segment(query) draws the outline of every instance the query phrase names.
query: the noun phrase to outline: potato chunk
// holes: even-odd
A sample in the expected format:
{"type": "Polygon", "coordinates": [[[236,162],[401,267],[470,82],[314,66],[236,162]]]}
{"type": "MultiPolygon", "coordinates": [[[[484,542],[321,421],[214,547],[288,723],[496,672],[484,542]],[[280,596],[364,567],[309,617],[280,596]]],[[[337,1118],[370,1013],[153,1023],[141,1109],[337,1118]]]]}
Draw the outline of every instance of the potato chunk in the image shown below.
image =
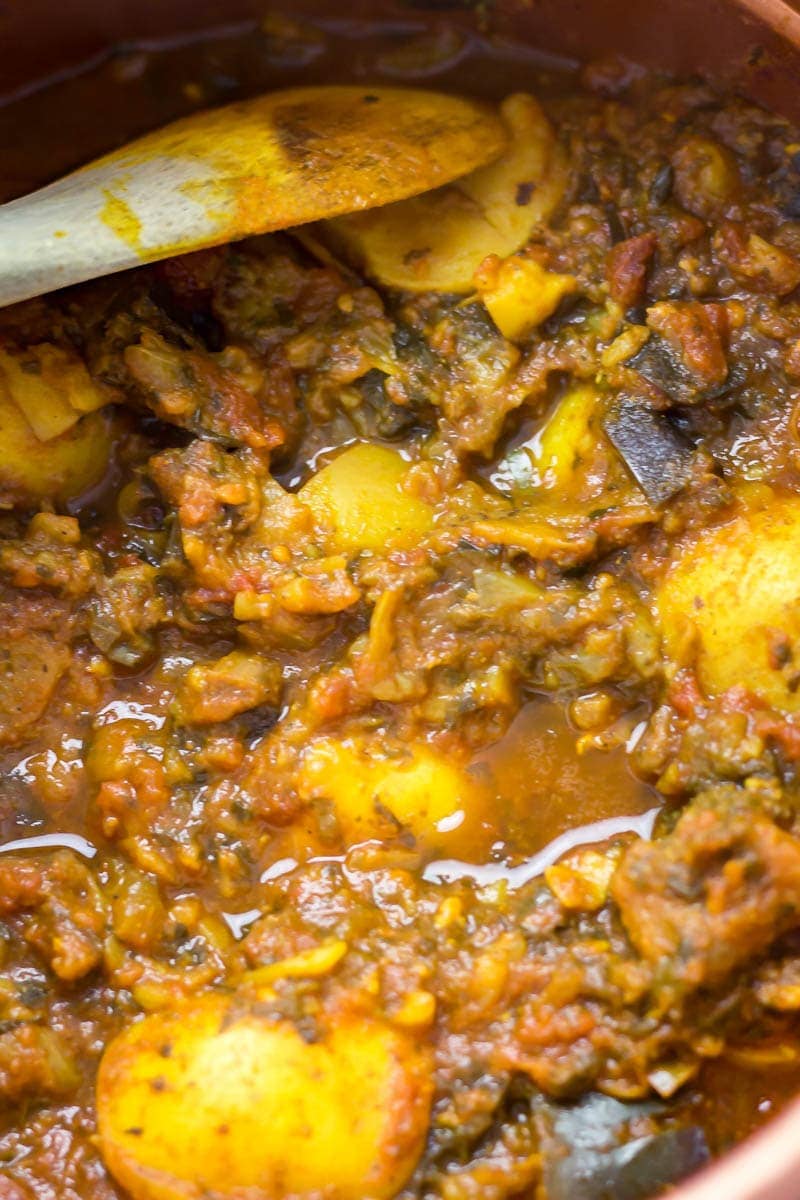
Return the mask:
{"type": "Polygon", "coordinates": [[[48,499],[63,501],[78,495],[100,479],[107,468],[112,449],[112,420],[107,413],[98,412],[85,415],[60,435],[40,440],[28,419],[11,399],[0,381],[0,504],[48,499]]]}
{"type": "Polygon", "coordinates": [[[596,389],[588,385],[578,385],[565,394],[543,428],[539,437],[537,450],[532,457],[543,484],[563,491],[569,488],[577,468],[581,463],[594,457],[599,433],[591,426],[600,405],[600,399],[596,389]]]}
{"type": "Polygon", "coordinates": [[[466,855],[489,823],[489,797],[477,779],[456,764],[422,744],[389,747],[354,736],[341,741],[325,737],[311,743],[305,753],[297,782],[298,794],[306,801],[327,801],[332,804],[343,840],[347,845],[409,831],[424,848],[466,855]]]}
{"type": "Polygon", "coordinates": [[[491,255],[478,270],[476,281],[484,304],[501,334],[512,341],[520,340],[553,314],[563,299],[577,291],[577,282],[573,276],[549,271],[534,259],[511,257],[502,261],[491,255]]]}
{"type": "Polygon", "coordinates": [[[710,696],[741,685],[783,711],[800,711],[800,659],[800,497],[773,499],[763,508],[743,508],[730,522],[705,532],[684,550],[663,580],[656,600],[667,652],[681,661],[695,654],[699,680],[710,696]]]}
{"type": "Polygon", "coordinates": [[[0,346],[0,381],[11,399],[26,418],[37,437],[43,441],[59,436],[77,423],[82,414],[94,411],[109,402],[112,393],[94,383],[81,359],[56,346],[41,344],[13,354],[0,346]]]}
{"type": "Polygon", "coordinates": [[[299,492],[299,497],[313,512],[319,523],[330,528],[330,550],[354,554],[362,550],[380,551],[386,548],[405,548],[413,545],[431,527],[433,512],[428,504],[403,490],[402,484],[409,466],[398,452],[382,446],[359,444],[345,450],[312,477],[299,492]]]}
{"type": "Polygon", "coordinates": [[[428,1056],[408,1035],[374,1019],[345,1018],[314,1041],[303,1039],[292,1023],[239,1009],[223,996],[206,996],[182,1011],[155,1014],[132,1026],[109,1045],[101,1064],[96,1095],[101,1152],[114,1177],[138,1200],[307,1200],[381,1200],[396,1195],[415,1166],[427,1129],[431,1091],[428,1056]]]}
{"type": "Polygon", "coordinates": [[[455,184],[372,211],[340,217],[326,226],[332,238],[367,274],[386,286],[412,291],[469,292],[473,286],[473,275],[484,259],[491,254],[504,258],[518,250],[527,241],[533,229],[547,219],[559,202],[566,184],[566,161],[546,117],[533,96],[517,93],[504,100],[501,111],[509,130],[511,146],[495,164],[478,169],[455,184]]]}

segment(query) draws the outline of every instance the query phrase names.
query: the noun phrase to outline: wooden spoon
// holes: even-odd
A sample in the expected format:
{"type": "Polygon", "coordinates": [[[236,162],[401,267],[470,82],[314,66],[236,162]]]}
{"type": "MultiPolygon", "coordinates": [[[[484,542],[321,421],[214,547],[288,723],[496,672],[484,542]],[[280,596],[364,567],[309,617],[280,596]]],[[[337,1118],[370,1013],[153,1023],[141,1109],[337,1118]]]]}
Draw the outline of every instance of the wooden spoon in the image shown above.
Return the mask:
{"type": "Polygon", "coordinates": [[[496,111],[480,102],[429,91],[345,86],[288,89],[188,117],[149,134],[30,195],[0,206],[0,306],[68,285],[199,248],[392,202],[442,185],[497,157],[505,147],[507,133],[496,111]]]}

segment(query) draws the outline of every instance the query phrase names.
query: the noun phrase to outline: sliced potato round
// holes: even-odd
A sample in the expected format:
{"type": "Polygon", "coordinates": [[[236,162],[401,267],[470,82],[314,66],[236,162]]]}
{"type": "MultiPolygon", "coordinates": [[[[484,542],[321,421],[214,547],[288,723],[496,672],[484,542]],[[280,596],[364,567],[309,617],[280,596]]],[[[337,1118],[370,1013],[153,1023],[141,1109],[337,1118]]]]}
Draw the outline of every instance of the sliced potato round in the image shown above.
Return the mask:
{"type": "Polygon", "coordinates": [[[383,285],[410,291],[468,292],[473,286],[473,274],[489,254],[504,258],[518,250],[527,241],[536,226],[546,221],[561,199],[566,184],[567,166],[565,157],[540,106],[532,96],[521,93],[507,97],[500,109],[509,131],[510,147],[501,158],[454,183],[418,197],[362,213],[356,213],[328,222],[325,228],[334,243],[370,276],[383,285]]]}
{"type": "Polygon", "coordinates": [[[730,522],[705,532],[679,555],[660,587],[657,605],[667,652],[679,660],[694,659],[701,684],[712,697],[736,686],[742,686],[776,707],[788,711],[800,711],[800,525],[800,497],[773,498],[764,508],[743,508],[730,522]]]}
{"type": "Polygon", "coordinates": [[[307,1200],[382,1200],[395,1195],[414,1168],[426,1134],[432,1089],[428,1056],[408,1035],[376,1019],[345,1018],[315,1041],[304,1040],[291,1022],[237,1009],[223,996],[206,996],[184,1011],[154,1014],[129,1028],[109,1045],[101,1064],[96,1090],[101,1154],[113,1175],[135,1200],[307,1200]]]}
{"type": "Polygon", "coordinates": [[[476,777],[422,743],[388,748],[363,737],[352,736],[344,739],[320,738],[306,748],[296,785],[301,798],[307,802],[326,801],[332,804],[344,844],[350,846],[372,838],[383,838],[409,831],[424,849],[469,856],[476,843],[486,841],[482,835],[491,823],[489,796],[476,777]]]}
{"type": "Polygon", "coordinates": [[[107,468],[112,449],[112,419],[107,412],[95,412],[84,416],[64,432],[45,441],[39,440],[28,421],[4,389],[0,388],[0,502],[24,503],[48,499],[62,502],[78,495],[100,480],[107,468]]]}
{"type": "Polygon", "coordinates": [[[319,523],[330,530],[330,549],[337,552],[354,553],[363,550],[379,551],[387,548],[405,548],[413,545],[431,526],[434,512],[427,503],[403,490],[403,482],[410,467],[398,452],[382,446],[359,444],[346,449],[311,478],[299,492],[299,497],[313,512],[319,523]]]}

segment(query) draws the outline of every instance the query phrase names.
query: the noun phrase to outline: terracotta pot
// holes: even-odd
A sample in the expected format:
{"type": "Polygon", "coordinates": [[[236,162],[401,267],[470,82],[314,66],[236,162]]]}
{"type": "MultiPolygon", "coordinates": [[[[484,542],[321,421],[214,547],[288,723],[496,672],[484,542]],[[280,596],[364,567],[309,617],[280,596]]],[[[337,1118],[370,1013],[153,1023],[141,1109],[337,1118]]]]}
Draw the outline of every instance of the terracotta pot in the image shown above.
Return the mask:
{"type": "MultiPolygon", "coordinates": [[[[490,12],[492,29],[558,55],[577,60],[620,52],[636,61],[680,73],[700,72],[718,78],[795,120],[800,120],[800,9],[782,0],[497,0],[490,12]]],[[[259,16],[265,10],[264,0],[68,0],[0,0],[0,96],[26,88],[45,75],[71,68],[116,43],[184,35],[213,26],[227,26],[259,16]]],[[[761,1131],[670,1195],[676,1200],[800,1200],[800,1103],[798,1099],[761,1131]]],[[[346,9],[348,21],[389,17],[418,19],[427,10],[472,23],[475,0],[350,0],[346,9]]],[[[331,16],[338,10],[334,0],[284,0],[286,13],[331,16]]]]}

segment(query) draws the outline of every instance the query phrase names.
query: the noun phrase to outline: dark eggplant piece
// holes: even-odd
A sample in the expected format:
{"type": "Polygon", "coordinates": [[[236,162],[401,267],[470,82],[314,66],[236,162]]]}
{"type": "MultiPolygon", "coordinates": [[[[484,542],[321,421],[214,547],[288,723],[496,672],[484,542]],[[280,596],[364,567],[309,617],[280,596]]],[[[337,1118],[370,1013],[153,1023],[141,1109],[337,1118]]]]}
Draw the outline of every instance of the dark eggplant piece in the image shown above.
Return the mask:
{"type": "Polygon", "coordinates": [[[651,204],[655,206],[663,206],[671,196],[674,183],[674,168],[670,162],[665,161],[655,175],[650,186],[648,198],[651,204]]]}
{"type": "Polygon", "coordinates": [[[662,505],[685,486],[691,476],[693,453],[692,447],[674,428],[666,415],[623,395],[603,420],[604,431],[650,502],[658,506],[662,505]]]}
{"type": "Polygon", "coordinates": [[[561,1105],[542,1100],[537,1107],[536,1120],[541,1142],[544,1192],[548,1200],[649,1200],[710,1162],[710,1154],[703,1130],[695,1126],[660,1129],[666,1109],[655,1103],[624,1103],[599,1094],[591,1094],[575,1105],[561,1105]],[[638,1136],[630,1137],[631,1123],[636,1121],[638,1136]],[[652,1133],[640,1133],[650,1125],[652,1133]]]}
{"type": "MultiPolygon", "coordinates": [[[[418,420],[418,413],[413,406],[401,406],[393,403],[386,393],[385,386],[386,374],[377,368],[373,368],[355,382],[355,386],[361,394],[371,414],[371,423],[379,437],[390,439],[398,438],[408,433],[418,420]]],[[[357,412],[352,419],[358,420],[357,412]]],[[[367,432],[372,432],[368,427],[367,432]]]]}
{"type": "Polygon", "coordinates": [[[571,1156],[559,1163],[545,1185],[547,1200],[650,1200],[708,1163],[710,1156],[704,1133],[699,1127],[689,1127],[637,1139],[604,1154],[571,1156]]]}
{"type": "Polygon", "coordinates": [[[732,388],[732,381],[726,379],[712,385],[695,375],[665,338],[654,332],[643,347],[625,365],[635,371],[649,384],[662,394],[667,404],[688,406],[715,399],[725,395],[732,388]]]}

